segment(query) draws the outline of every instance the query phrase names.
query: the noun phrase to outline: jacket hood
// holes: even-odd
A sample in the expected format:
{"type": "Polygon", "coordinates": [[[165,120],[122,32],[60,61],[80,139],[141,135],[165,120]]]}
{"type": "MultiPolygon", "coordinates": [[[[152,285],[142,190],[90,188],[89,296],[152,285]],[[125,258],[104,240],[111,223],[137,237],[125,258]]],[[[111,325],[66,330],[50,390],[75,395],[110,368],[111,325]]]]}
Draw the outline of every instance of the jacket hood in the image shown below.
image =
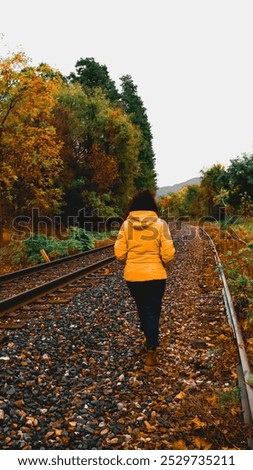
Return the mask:
{"type": "Polygon", "coordinates": [[[142,230],[147,228],[157,222],[158,218],[157,212],[151,211],[137,210],[139,211],[131,211],[128,216],[127,219],[132,225],[134,229],[138,230],[142,230]]]}

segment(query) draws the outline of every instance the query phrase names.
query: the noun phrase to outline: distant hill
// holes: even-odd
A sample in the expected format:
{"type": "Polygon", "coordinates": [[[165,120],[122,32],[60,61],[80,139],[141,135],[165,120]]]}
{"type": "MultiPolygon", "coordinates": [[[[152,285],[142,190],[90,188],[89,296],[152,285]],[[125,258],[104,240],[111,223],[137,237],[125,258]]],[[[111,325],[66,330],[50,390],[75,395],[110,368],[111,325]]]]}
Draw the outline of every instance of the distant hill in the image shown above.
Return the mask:
{"type": "Polygon", "coordinates": [[[197,184],[200,184],[200,177],[195,177],[183,182],[169,186],[165,186],[158,189],[156,194],[158,198],[166,195],[169,193],[172,193],[177,192],[182,188],[186,186],[197,184]]]}

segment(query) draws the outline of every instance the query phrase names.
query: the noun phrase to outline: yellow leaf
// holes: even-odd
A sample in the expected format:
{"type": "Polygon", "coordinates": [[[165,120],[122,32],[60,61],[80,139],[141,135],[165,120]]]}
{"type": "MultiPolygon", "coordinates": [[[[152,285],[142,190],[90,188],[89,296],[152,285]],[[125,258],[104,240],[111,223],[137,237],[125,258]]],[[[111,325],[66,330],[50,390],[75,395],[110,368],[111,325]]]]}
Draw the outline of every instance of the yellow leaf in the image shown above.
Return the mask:
{"type": "Polygon", "coordinates": [[[172,445],[173,447],[172,448],[176,450],[186,450],[187,448],[186,444],[181,438],[180,440],[173,442],[172,445]]]}
{"type": "Polygon", "coordinates": [[[207,424],[204,422],[200,420],[198,416],[195,416],[194,420],[193,418],[192,421],[194,425],[195,429],[206,427],[207,424]]]}
{"type": "Polygon", "coordinates": [[[186,397],[186,393],[185,392],[181,392],[177,394],[175,398],[180,399],[180,400],[185,398],[186,397]]]}
{"type": "Polygon", "coordinates": [[[24,404],[24,400],[22,399],[20,399],[16,401],[15,402],[16,407],[21,408],[24,404]]]}
{"type": "Polygon", "coordinates": [[[35,418],[31,416],[27,416],[26,419],[26,424],[29,425],[33,425],[34,423],[35,418]]]}
{"type": "Polygon", "coordinates": [[[194,437],[193,440],[194,443],[197,448],[198,449],[202,449],[207,450],[211,448],[213,446],[204,439],[198,438],[199,437],[194,437]]]}
{"type": "Polygon", "coordinates": [[[248,337],[247,342],[249,346],[248,347],[249,351],[253,351],[253,338],[249,338],[248,337]]]}
{"type": "Polygon", "coordinates": [[[72,427],[76,427],[77,426],[77,422],[73,421],[70,421],[68,424],[72,427]]]}
{"type": "Polygon", "coordinates": [[[206,399],[208,402],[212,404],[212,406],[216,405],[214,404],[217,403],[217,396],[218,395],[214,394],[213,395],[209,397],[207,395],[206,399]]]}
{"type": "Polygon", "coordinates": [[[223,334],[220,335],[216,338],[219,340],[225,340],[228,338],[223,334]]]}
{"type": "Polygon", "coordinates": [[[237,379],[238,375],[236,371],[237,370],[232,370],[231,373],[232,373],[232,377],[236,379],[237,379]]]}
{"type": "Polygon", "coordinates": [[[144,423],[148,431],[152,431],[151,432],[156,430],[156,427],[152,425],[150,425],[150,424],[147,420],[145,421],[144,422],[144,423]]]}

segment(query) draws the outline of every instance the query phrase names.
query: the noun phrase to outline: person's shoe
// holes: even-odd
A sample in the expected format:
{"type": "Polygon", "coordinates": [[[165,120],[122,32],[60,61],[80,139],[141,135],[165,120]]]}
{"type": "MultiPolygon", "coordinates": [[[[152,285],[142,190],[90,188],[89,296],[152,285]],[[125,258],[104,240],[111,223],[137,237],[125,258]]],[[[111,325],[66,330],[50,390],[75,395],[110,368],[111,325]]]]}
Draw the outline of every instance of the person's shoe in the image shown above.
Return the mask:
{"type": "Polygon", "coordinates": [[[158,364],[157,356],[157,352],[155,348],[148,348],[145,363],[144,368],[147,370],[151,370],[155,368],[158,364]]]}

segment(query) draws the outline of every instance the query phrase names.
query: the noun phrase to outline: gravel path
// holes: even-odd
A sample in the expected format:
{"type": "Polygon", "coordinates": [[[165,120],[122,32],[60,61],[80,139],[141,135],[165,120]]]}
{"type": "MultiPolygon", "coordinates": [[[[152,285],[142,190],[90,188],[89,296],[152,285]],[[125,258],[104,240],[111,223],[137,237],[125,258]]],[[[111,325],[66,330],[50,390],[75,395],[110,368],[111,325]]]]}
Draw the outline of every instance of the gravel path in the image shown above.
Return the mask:
{"type": "Polygon", "coordinates": [[[162,310],[159,355],[159,366],[154,374],[148,374],[143,370],[144,356],[141,332],[138,327],[135,307],[122,278],[122,270],[116,262],[97,278],[88,279],[82,292],[65,306],[53,306],[47,313],[39,311],[25,329],[9,331],[0,353],[0,448],[5,449],[247,449],[247,438],[252,432],[243,423],[236,378],[237,350],[225,315],[220,281],[215,270],[213,254],[207,241],[197,235],[194,230],[184,225],[182,230],[172,232],[176,249],[176,255],[169,268],[169,276],[162,310]]]}

